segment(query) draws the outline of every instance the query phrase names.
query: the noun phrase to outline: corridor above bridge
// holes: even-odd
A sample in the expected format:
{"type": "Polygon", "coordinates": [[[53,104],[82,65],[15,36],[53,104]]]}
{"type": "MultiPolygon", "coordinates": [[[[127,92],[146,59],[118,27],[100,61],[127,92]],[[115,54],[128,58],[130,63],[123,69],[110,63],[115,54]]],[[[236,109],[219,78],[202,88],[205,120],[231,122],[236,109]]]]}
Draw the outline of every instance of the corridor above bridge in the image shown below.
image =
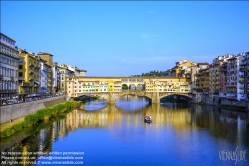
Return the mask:
{"type": "MultiPolygon", "coordinates": [[[[82,76],[71,76],[66,78],[66,88],[67,94],[71,97],[76,97],[87,94],[103,94],[105,93],[109,95],[116,93],[115,96],[123,94],[125,90],[133,90],[142,91],[146,94],[151,93],[162,93],[177,94],[181,94],[187,97],[190,92],[190,85],[186,78],[170,77],[116,77],[112,77],[82,76]]],[[[154,94],[153,96],[158,95],[154,94]]]]}

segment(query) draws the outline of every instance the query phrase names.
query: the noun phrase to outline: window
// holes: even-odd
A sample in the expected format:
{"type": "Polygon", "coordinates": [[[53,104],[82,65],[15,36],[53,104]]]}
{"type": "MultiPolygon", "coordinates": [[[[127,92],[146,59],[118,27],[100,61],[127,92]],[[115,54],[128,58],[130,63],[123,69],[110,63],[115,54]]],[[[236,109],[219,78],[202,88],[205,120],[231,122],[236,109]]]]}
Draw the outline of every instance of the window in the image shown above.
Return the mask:
{"type": "Polygon", "coordinates": [[[20,57],[17,61],[21,63],[23,62],[23,59],[21,58],[20,57]]]}
{"type": "Polygon", "coordinates": [[[19,77],[23,77],[23,73],[21,72],[19,72],[19,77]]]}
{"type": "Polygon", "coordinates": [[[19,65],[19,69],[23,69],[23,65],[19,65]]]}

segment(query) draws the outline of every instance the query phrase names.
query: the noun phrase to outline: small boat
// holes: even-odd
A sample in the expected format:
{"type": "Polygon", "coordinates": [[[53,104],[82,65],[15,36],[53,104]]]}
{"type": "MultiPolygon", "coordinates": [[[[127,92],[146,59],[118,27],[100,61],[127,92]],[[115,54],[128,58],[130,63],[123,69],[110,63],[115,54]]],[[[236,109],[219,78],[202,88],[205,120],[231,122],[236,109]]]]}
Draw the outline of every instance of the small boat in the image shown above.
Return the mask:
{"type": "Polygon", "coordinates": [[[144,118],[144,122],[149,123],[153,122],[152,121],[152,120],[151,116],[145,116],[144,118]]]}

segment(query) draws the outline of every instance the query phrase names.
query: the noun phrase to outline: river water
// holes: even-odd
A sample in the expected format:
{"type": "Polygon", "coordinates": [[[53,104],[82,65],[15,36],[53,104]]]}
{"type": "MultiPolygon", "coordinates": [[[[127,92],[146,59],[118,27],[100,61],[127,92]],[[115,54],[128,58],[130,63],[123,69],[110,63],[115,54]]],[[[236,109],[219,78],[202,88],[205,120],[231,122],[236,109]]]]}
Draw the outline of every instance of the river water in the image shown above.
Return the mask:
{"type": "Polygon", "coordinates": [[[6,165],[13,163],[17,165],[34,165],[68,165],[77,164],[89,166],[136,166],[140,165],[149,166],[182,165],[249,165],[249,114],[245,112],[239,112],[226,110],[211,106],[189,105],[185,103],[176,103],[152,104],[151,106],[146,98],[137,96],[123,96],[116,100],[115,105],[109,105],[104,101],[101,100],[89,102],[72,111],[63,118],[48,125],[42,125],[37,129],[30,129],[1,143],[1,156],[6,165]],[[152,115],[153,123],[144,123],[143,118],[147,115],[152,115]],[[7,157],[20,157],[18,158],[9,158],[7,157]],[[29,136],[25,136],[30,132],[29,136]]]}

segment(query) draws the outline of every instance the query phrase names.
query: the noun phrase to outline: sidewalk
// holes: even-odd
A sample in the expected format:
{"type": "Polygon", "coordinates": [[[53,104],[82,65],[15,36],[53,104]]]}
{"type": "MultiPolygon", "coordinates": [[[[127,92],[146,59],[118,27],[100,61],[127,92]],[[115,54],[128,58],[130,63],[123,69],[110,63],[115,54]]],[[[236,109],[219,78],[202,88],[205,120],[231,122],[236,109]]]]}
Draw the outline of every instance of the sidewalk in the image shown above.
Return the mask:
{"type": "Polygon", "coordinates": [[[7,122],[0,125],[0,131],[2,131],[6,129],[7,128],[9,128],[16,124],[17,124],[24,121],[24,117],[20,117],[22,118],[18,118],[14,120],[11,122],[7,122]]]}

